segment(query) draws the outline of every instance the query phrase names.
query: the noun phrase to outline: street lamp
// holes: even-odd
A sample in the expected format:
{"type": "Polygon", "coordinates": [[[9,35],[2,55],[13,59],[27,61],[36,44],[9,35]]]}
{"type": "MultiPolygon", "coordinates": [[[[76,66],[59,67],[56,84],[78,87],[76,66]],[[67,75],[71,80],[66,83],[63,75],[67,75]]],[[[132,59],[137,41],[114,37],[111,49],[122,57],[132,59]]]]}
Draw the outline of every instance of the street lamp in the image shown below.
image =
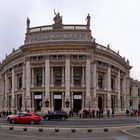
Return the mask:
{"type": "Polygon", "coordinates": [[[45,102],[45,106],[48,107],[49,107],[49,103],[48,98],[45,102]]]}
{"type": "Polygon", "coordinates": [[[70,107],[69,106],[69,103],[68,98],[65,103],[66,104],[66,108],[70,107]]]}

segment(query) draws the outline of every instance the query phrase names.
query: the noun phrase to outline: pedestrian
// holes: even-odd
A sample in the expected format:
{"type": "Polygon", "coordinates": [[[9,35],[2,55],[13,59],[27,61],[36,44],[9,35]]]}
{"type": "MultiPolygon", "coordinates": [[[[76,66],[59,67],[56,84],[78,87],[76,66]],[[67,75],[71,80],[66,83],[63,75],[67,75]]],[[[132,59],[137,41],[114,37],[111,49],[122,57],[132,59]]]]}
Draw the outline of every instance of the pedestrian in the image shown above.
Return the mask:
{"type": "Polygon", "coordinates": [[[110,115],[110,110],[108,110],[107,113],[107,117],[111,116],[110,115]]]}
{"type": "Polygon", "coordinates": [[[114,113],[114,109],[112,109],[112,117],[114,117],[115,111],[114,113]]]}

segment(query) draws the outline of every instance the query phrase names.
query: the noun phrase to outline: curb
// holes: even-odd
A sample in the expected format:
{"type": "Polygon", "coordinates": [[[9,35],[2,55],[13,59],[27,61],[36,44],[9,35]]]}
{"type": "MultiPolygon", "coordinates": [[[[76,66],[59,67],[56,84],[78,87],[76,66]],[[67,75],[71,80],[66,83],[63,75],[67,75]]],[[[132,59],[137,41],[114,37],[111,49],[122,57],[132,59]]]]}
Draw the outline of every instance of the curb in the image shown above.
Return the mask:
{"type": "Polygon", "coordinates": [[[140,138],[140,136],[137,135],[129,132],[127,130],[129,129],[125,129],[120,131],[122,131],[122,132],[128,135],[138,138],[140,138]]]}

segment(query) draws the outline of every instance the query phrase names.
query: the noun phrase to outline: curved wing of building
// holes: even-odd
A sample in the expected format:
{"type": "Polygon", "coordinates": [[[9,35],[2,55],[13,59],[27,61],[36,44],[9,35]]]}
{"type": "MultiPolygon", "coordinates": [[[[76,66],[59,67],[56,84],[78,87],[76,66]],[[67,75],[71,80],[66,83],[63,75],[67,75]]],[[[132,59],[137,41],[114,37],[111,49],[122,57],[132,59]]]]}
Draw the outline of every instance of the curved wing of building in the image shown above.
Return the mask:
{"type": "Polygon", "coordinates": [[[47,112],[47,111],[60,110],[70,111],[76,113],[87,110],[102,111],[102,112],[113,111],[120,113],[131,107],[138,108],[139,101],[138,98],[138,92],[139,82],[131,79],[129,74],[131,67],[128,61],[121,57],[119,53],[114,52],[109,46],[105,47],[95,42],[95,40],[92,36],[90,28],[90,21],[88,21],[86,25],[66,25],[62,24],[62,19],[59,17],[53,19],[55,24],[30,28],[30,19],[27,19],[27,30],[24,44],[18,50],[14,50],[11,54],[6,57],[0,65],[1,79],[0,110],[25,110],[47,112]],[[136,87],[133,95],[131,86],[136,87]]]}

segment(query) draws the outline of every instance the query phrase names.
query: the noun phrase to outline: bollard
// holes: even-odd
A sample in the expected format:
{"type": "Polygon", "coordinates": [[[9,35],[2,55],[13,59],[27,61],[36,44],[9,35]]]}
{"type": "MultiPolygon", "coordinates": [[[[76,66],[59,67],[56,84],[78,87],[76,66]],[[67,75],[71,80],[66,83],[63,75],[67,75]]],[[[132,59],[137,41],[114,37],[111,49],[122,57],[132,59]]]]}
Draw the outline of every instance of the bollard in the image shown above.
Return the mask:
{"type": "Polygon", "coordinates": [[[104,132],[108,132],[108,128],[106,126],[104,129],[104,132]]]}
{"type": "Polygon", "coordinates": [[[43,132],[43,128],[39,128],[38,130],[39,132],[43,132]]]}
{"type": "Polygon", "coordinates": [[[87,130],[89,133],[93,131],[91,130],[93,129],[89,128],[87,130]]]}
{"type": "Polygon", "coordinates": [[[77,129],[73,128],[71,130],[72,133],[76,132],[76,130],[77,129]]]}
{"type": "Polygon", "coordinates": [[[10,125],[9,130],[13,130],[13,127],[11,126],[10,125]]]}
{"type": "Polygon", "coordinates": [[[23,128],[23,131],[27,131],[27,128],[23,128]]]}
{"type": "Polygon", "coordinates": [[[59,128],[55,128],[55,132],[59,132],[59,128]]]}

